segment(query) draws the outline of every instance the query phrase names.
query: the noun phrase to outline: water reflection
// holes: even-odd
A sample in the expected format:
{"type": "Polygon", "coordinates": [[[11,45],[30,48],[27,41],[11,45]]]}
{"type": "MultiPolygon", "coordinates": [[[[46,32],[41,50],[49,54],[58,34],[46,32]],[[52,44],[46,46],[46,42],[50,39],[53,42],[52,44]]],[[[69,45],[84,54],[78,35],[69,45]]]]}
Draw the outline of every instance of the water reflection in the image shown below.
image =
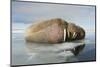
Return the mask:
{"type": "Polygon", "coordinates": [[[84,42],[83,45],[78,46],[73,49],[72,52],[75,54],[73,55],[77,55],[84,49],[85,45],[84,42]]]}
{"type": "MultiPolygon", "coordinates": [[[[69,63],[71,59],[72,61],[72,57],[75,57],[76,56],[84,49],[85,45],[84,43],[78,43],[80,42],[76,43],[77,42],[73,43],[71,42],[67,43],[53,44],[44,44],[40,43],[42,44],[37,43],[39,44],[35,43],[31,43],[27,42],[26,45],[26,51],[28,56],[29,56],[28,60],[29,62],[33,62],[33,64],[37,64],[50,63],[67,62],[66,61],[68,62],[69,60],[69,63]]],[[[76,59],[74,58],[74,60],[78,60],[76,59]]]]}

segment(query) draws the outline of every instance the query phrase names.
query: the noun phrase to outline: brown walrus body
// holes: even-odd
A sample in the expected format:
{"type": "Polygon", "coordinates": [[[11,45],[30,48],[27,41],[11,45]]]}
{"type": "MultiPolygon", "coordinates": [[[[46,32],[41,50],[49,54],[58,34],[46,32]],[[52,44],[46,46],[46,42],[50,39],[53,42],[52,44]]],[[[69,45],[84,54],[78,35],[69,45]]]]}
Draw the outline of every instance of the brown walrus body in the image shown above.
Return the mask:
{"type": "Polygon", "coordinates": [[[26,33],[25,31],[25,35],[26,41],[31,42],[35,42],[42,43],[40,42],[45,43],[57,43],[67,41],[77,40],[82,39],[85,37],[85,32],[81,27],[74,25],[76,24],[70,23],[69,23],[59,18],[57,18],[53,19],[44,21],[39,22],[41,23],[34,24],[27,28],[26,33]],[[64,32],[65,29],[65,34],[64,32]],[[64,38],[65,36],[65,40],[64,38]]]}

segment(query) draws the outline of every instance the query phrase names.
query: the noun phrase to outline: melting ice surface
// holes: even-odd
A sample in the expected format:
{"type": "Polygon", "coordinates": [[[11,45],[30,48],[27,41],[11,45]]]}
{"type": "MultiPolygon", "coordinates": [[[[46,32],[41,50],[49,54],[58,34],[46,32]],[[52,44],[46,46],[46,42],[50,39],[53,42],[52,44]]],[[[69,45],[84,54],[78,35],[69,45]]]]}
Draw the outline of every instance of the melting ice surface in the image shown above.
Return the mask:
{"type": "Polygon", "coordinates": [[[72,42],[68,42],[57,44],[44,44],[40,43],[42,44],[36,43],[29,43],[25,42],[24,35],[23,36],[24,32],[23,34],[20,30],[16,30],[18,31],[13,31],[12,34],[12,65],[19,65],[34,64],[39,64],[54,63],[69,62],[84,61],[88,61],[95,60],[95,34],[94,32],[87,34],[85,39],[83,40],[76,41],[72,42]]]}

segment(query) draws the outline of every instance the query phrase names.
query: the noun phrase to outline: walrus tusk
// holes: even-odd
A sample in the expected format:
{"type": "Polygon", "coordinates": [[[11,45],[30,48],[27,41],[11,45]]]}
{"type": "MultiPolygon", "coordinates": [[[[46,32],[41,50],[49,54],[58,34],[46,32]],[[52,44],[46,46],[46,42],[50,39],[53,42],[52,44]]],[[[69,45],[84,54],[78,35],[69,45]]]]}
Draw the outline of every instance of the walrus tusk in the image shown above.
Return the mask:
{"type": "Polygon", "coordinates": [[[74,31],[72,39],[73,38],[75,38],[76,34],[74,31]]]}
{"type": "Polygon", "coordinates": [[[66,40],[66,29],[64,27],[64,43],[66,40]]]}

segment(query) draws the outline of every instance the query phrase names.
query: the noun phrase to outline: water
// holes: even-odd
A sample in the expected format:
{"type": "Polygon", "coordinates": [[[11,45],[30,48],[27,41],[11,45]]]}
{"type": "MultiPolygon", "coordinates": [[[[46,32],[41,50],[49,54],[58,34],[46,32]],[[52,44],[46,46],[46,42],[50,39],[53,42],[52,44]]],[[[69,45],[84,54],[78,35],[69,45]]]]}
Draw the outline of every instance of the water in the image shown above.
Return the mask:
{"type": "Polygon", "coordinates": [[[95,34],[94,32],[88,33],[87,34],[85,40],[81,40],[73,42],[68,42],[57,44],[43,44],[33,43],[29,43],[25,42],[24,36],[23,34],[25,33],[21,33],[16,32],[12,33],[12,65],[20,65],[35,64],[40,64],[55,63],[70,62],[85,61],[91,61],[95,60],[95,34]]]}

